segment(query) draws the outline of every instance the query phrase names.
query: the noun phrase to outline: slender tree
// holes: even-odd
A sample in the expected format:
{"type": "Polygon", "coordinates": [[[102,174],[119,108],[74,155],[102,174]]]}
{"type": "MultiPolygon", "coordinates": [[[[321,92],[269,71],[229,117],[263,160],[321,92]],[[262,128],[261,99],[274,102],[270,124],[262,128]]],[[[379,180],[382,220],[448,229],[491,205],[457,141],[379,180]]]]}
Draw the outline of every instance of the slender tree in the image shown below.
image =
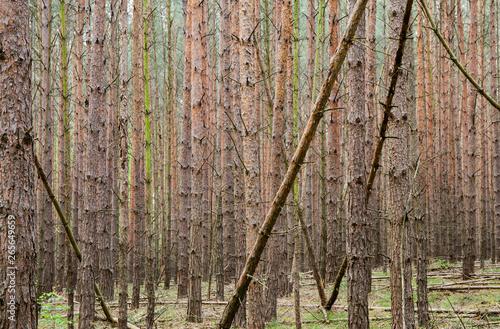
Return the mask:
{"type": "MultiPolygon", "coordinates": [[[[201,46],[192,47],[191,54],[191,81],[192,85],[191,94],[191,144],[192,148],[191,171],[191,198],[192,206],[190,232],[189,275],[187,320],[191,322],[202,322],[201,278],[202,242],[201,238],[203,209],[202,204],[204,176],[204,152],[206,148],[206,143],[205,132],[207,128],[204,118],[202,74],[203,74],[202,57],[205,55],[201,46]]],[[[187,0],[193,2],[187,6],[191,6],[192,10],[191,33],[192,31],[192,43],[196,45],[200,45],[202,36],[203,10],[204,2],[197,3],[192,0],[187,0]]]]}
{"type": "Polygon", "coordinates": [[[104,54],[106,37],[105,25],[106,17],[105,9],[106,0],[96,0],[93,12],[93,21],[90,68],[91,67],[89,84],[90,94],[88,121],[88,126],[85,138],[85,142],[87,149],[87,156],[85,165],[86,177],[84,184],[85,198],[83,220],[81,227],[82,259],[80,267],[81,278],[79,322],[79,328],[92,328],[95,314],[95,294],[94,290],[96,265],[94,259],[96,236],[96,222],[103,220],[104,194],[106,183],[105,177],[106,141],[106,131],[105,100],[106,90],[105,71],[106,59],[104,54]]]}
{"type": "MultiPolygon", "coordinates": [[[[42,136],[42,154],[41,161],[45,172],[52,173],[53,143],[53,121],[51,93],[51,66],[52,62],[51,58],[52,22],[52,0],[39,2],[41,41],[41,60],[42,70],[40,103],[41,107],[42,136]]],[[[54,226],[52,206],[49,198],[45,196],[43,201],[40,206],[41,225],[40,229],[38,257],[38,263],[43,265],[38,268],[38,285],[37,289],[38,295],[51,292],[53,287],[54,277],[54,226]]],[[[53,175],[48,175],[49,184],[52,184],[53,175]]]]}
{"type": "Polygon", "coordinates": [[[119,191],[120,195],[119,210],[120,229],[119,250],[118,275],[119,293],[119,316],[118,321],[119,329],[127,329],[127,309],[128,289],[127,266],[127,256],[129,248],[128,230],[129,198],[129,180],[128,133],[129,129],[128,88],[129,75],[128,64],[128,27],[127,0],[121,0],[119,13],[120,41],[119,72],[120,82],[119,94],[120,93],[118,130],[119,136],[119,191]]]}
{"type": "Polygon", "coordinates": [[[188,259],[187,250],[189,246],[189,224],[191,217],[191,159],[192,155],[191,150],[191,45],[192,41],[191,28],[191,17],[192,5],[189,0],[183,0],[184,38],[185,38],[184,47],[184,64],[183,87],[182,135],[181,144],[180,177],[180,192],[179,196],[180,200],[179,233],[179,258],[177,278],[178,282],[178,298],[186,297],[188,292],[188,259]]]}

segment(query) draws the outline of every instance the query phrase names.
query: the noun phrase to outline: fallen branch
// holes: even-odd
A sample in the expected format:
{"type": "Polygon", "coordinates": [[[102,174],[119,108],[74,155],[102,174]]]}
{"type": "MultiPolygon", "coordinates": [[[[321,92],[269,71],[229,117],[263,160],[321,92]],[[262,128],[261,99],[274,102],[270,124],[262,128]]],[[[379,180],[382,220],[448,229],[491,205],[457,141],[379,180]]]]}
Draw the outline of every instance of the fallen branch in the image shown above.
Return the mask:
{"type": "Polygon", "coordinates": [[[449,291],[468,290],[495,290],[500,289],[500,286],[490,286],[484,285],[486,286],[437,286],[429,287],[429,290],[442,291],[449,291]]]}

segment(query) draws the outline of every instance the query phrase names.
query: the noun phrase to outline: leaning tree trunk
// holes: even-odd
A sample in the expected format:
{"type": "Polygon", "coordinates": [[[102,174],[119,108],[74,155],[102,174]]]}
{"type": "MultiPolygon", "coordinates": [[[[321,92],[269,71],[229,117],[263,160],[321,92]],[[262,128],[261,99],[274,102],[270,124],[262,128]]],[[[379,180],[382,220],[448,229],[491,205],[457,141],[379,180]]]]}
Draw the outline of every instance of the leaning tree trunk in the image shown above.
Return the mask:
{"type": "Polygon", "coordinates": [[[0,235],[3,239],[0,248],[0,329],[37,329],[37,305],[35,289],[36,275],[35,224],[35,192],[33,162],[34,152],[33,141],[30,135],[32,128],[31,62],[29,38],[29,1],[3,1],[0,5],[0,40],[0,131],[0,235]]]}

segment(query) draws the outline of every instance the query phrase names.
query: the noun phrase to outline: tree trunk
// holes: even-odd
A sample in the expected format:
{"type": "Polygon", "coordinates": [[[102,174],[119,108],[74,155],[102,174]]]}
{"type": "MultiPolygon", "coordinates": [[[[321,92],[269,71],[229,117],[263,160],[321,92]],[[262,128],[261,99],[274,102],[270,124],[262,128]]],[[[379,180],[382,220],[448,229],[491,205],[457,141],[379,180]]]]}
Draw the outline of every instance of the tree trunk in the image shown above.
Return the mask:
{"type": "Polygon", "coordinates": [[[184,20],[184,36],[185,40],[184,49],[184,73],[183,112],[181,149],[180,174],[180,207],[178,247],[179,251],[179,258],[177,278],[178,282],[178,298],[183,298],[187,296],[188,290],[188,257],[187,250],[189,246],[189,230],[191,218],[191,159],[192,155],[191,150],[191,51],[192,36],[191,33],[191,14],[192,8],[190,0],[183,0],[184,20]]]}
{"type": "Polygon", "coordinates": [[[152,155],[152,139],[151,114],[152,112],[150,98],[150,64],[149,60],[150,56],[149,48],[151,43],[150,39],[153,34],[151,31],[154,27],[153,13],[150,8],[150,2],[147,0],[143,0],[144,19],[143,17],[144,49],[144,109],[145,131],[145,204],[144,212],[145,222],[145,241],[146,245],[145,252],[145,284],[147,299],[146,328],[153,329],[155,317],[154,311],[155,309],[155,257],[154,226],[155,222],[153,216],[153,190],[152,164],[153,160],[152,155]]]}
{"type": "MultiPolygon", "coordinates": [[[[499,250],[500,246],[500,128],[500,116],[498,112],[493,109],[494,113],[494,132],[493,143],[494,147],[493,152],[493,181],[495,202],[494,207],[494,224],[495,240],[492,246],[494,253],[492,257],[494,262],[498,262],[500,259],[500,254],[499,250]]],[[[490,18],[490,53],[491,83],[490,81],[491,94],[494,99],[498,99],[498,87],[497,80],[498,76],[497,67],[498,69],[497,61],[498,57],[497,44],[497,14],[496,1],[491,1],[490,18]]]]}
{"type": "Polygon", "coordinates": [[[128,143],[129,119],[128,98],[129,92],[128,83],[129,79],[128,60],[128,21],[129,17],[127,12],[128,0],[121,0],[119,14],[120,48],[119,75],[120,79],[119,92],[120,99],[119,106],[119,119],[118,123],[119,143],[119,191],[120,195],[119,210],[120,229],[119,246],[118,278],[119,288],[119,314],[118,323],[119,329],[127,329],[127,309],[128,289],[127,266],[128,252],[130,247],[128,238],[129,234],[128,216],[129,212],[129,170],[128,143]]]}
{"type": "MultiPolygon", "coordinates": [[[[60,36],[61,55],[60,59],[61,63],[60,92],[59,124],[58,155],[58,173],[59,193],[66,216],[69,217],[71,213],[70,176],[71,165],[70,156],[70,146],[69,105],[68,80],[68,65],[67,42],[66,17],[66,2],[63,0],[60,3],[60,36]]],[[[67,273],[65,267],[67,265],[66,256],[66,239],[63,228],[59,227],[58,238],[58,247],[56,281],[60,293],[67,282],[66,277],[67,273]]]]}
{"type": "Polygon", "coordinates": [[[93,31],[90,55],[91,73],[89,82],[90,94],[88,120],[89,128],[86,135],[85,142],[87,150],[87,160],[85,165],[86,179],[84,186],[85,199],[83,220],[81,230],[82,252],[82,260],[80,269],[81,279],[80,324],[80,328],[92,328],[95,314],[95,294],[94,290],[96,266],[94,259],[96,236],[96,222],[103,221],[104,197],[106,182],[105,176],[106,170],[106,134],[105,99],[106,87],[105,74],[106,70],[105,45],[106,34],[105,29],[106,16],[105,9],[105,0],[96,0],[93,12],[93,31]]]}
{"type": "Polygon", "coordinates": [[[37,304],[35,287],[36,277],[35,222],[35,190],[33,165],[34,149],[30,134],[32,127],[31,60],[29,38],[29,4],[26,0],[0,3],[0,17],[3,17],[0,27],[1,42],[0,49],[0,126],[0,186],[0,234],[2,241],[0,248],[0,276],[2,280],[0,287],[0,329],[37,329],[37,304]]]}
{"type": "MultiPolygon", "coordinates": [[[[474,273],[474,262],[476,258],[476,250],[475,246],[476,240],[476,231],[477,215],[476,210],[477,206],[476,201],[476,178],[475,174],[476,140],[476,112],[475,108],[476,104],[476,88],[469,88],[468,99],[467,106],[462,109],[466,112],[464,126],[466,130],[464,149],[468,152],[464,155],[464,159],[466,206],[466,231],[463,248],[464,254],[462,271],[463,279],[469,279],[474,273]]],[[[477,25],[477,0],[470,0],[470,20],[471,24],[469,38],[469,66],[468,70],[472,76],[476,75],[477,58],[476,53],[477,25]]]]}
{"type": "MultiPolygon", "coordinates": [[[[85,0],[79,0],[76,5],[76,23],[74,45],[73,88],[74,88],[73,101],[74,105],[73,110],[73,158],[72,175],[73,179],[72,184],[72,229],[76,239],[79,240],[79,225],[83,211],[83,146],[83,142],[84,132],[83,127],[85,119],[83,89],[84,72],[83,67],[83,48],[84,44],[83,40],[85,13],[85,0]]],[[[68,307],[68,321],[73,321],[74,317],[74,305],[73,301],[77,287],[78,265],[78,261],[76,257],[72,257],[72,264],[73,272],[71,276],[68,273],[68,307]]],[[[73,254],[70,249],[67,254],[73,254]]],[[[69,326],[68,329],[74,329],[69,326]]]]}
{"type": "MultiPolygon", "coordinates": [[[[327,276],[323,278],[330,282],[335,279],[335,274],[339,266],[339,261],[341,254],[341,232],[339,219],[337,216],[339,195],[342,174],[340,161],[341,155],[340,142],[342,127],[342,112],[339,108],[339,85],[336,81],[330,96],[329,108],[333,109],[325,116],[328,120],[328,155],[326,173],[328,197],[327,204],[328,226],[328,240],[329,240],[327,252],[327,276]]],[[[329,0],[330,30],[329,56],[332,57],[339,42],[339,21],[340,17],[339,10],[339,5],[337,0],[329,0]]]]}
{"type": "MultiPolygon", "coordinates": [[[[51,50],[52,30],[51,26],[52,18],[52,0],[41,1],[39,10],[41,23],[41,61],[42,67],[41,96],[40,94],[43,127],[41,139],[43,144],[42,163],[45,172],[50,173],[48,177],[49,184],[52,185],[53,134],[52,132],[53,122],[51,96],[51,50]]],[[[52,291],[54,280],[54,227],[52,206],[49,199],[45,196],[40,209],[41,219],[38,258],[38,263],[45,265],[39,267],[38,274],[38,280],[37,295],[48,293],[52,291]]]]}
{"type": "MultiPolygon", "coordinates": [[[[275,67],[276,73],[275,92],[273,112],[272,133],[272,143],[271,147],[272,157],[270,176],[271,189],[270,191],[271,195],[275,195],[278,189],[284,173],[282,169],[284,160],[284,152],[285,112],[287,73],[287,52],[291,39],[291,0],[278,0],[277,7],[280,8],[280,21],[277,22],[279,28],[277,37],[276,52],[276,63],[275,67]]],[[[284,282],[286,281],[285,272],[282,267],[286,258],[285,240],[283,235],[279,234],[274,236],[271,240],[270,252],[269,277],[267,296],[268,304],[268,318],[273,319],[277,319],[277,299],[284,282]]],[[[285,212],[284,211],[275,230],[281,231],[285,231],[285,212]]]]}
{"type": "MultiPolygon", "coordinates": [[[[249,257],[259,233],[261,211],[260,206],[260,180],[259,147],[259,135],[260,123],[258,112],[254,110],[255,96],[255,51],[252,46],[251,34],[254,28],[253,20],[254,10],[254,4],[252,0],[240,0],[239,5],[239,10],[234,12],[239,12],[239,40],[241,49],[240,54],[241,107],[241,119],[244,124],[243,131],[243,165],[245,169],[245,200],[246,244],[247,258],[249,257]]],[[[251,283],[247,299],[248,329],[264,329],[264,319],[265,311],[263,305],[263,296],[262,287],[260,283],[261,277],[259,273],[254,273],[255,280],[251,283]]]]}
{"type": "Polygon", "coordinates": [[[192,213],[191,218],[190,237],[188,302],[187,319],[190,322],[202,322],[201,297],[201,284],[202,276],[201,272],[202,248],[202,226],[203,206],[202,202],[203,196],[204,172],[206,141],[205,131],[208,129],[205,118],[204,93],[202,81],[203,68],[202,64],[205,54],[202,47],[199,46],[202,41],[203,7],[205,2],[197,3],[192,0],[187,0],[193,2],[187,5],[192,7],[192,42],[197,47],[192,47],[191,78],[192,87],[191,94],[191,122],[192,120],[191,133],[192,156],[191,165],[191,191],[192,213]]]}
{"type": "MultiPolygon", "coordinates": [[[[348,163],[348,183],[349,189],[347,243],[347,251],[348,263],[347,268],[348,290],[348,324],[350,328],[369,328],[368,302],[369,282],[368,276],[371,275],[369,269],[368,220],[366,206],[365,149],[366,124],[365,103],[365,58],[363,46],[355,43],[349,51],[347,60],[348,68],[346,75],[349,93],[347,126],[349,137],[347,146],[349,150],[348,163]]],[[[364,38],[365,32],[364,16],[360,21],[355,38],[364,38]]],[[[350,13],[354,10],[355,0],[349,0],[350,13]]]]}
{"type": "MultiPolygon", "coordinates": [[[[389,189],[390,197],[389,214],[391,222],[391,258],[390,273],[392,328],[414,327],[413,303],[412,296],[406,290],[403,298],[402,284],[408,284],[407,280],[411,280],[411,260],[409,264],[409,247],[410,243],[409,238],[410,219],[408,215],[408,206],[407,201],[410,197],[410,154],[409,107],[408,97],[409,79],[409,73],[412,68],[410,60],[412,56],[405,50],[402,63],[403,70],[399,71],[398,84],[395,89],[392,114],[389,120],[388,136],[398,137],[388,143],[389,167],[389,189]],[[405,298],[410,298],[409,303],[405,298]],[[411,303],[411,310],[408,308],[411,303]]],[[[398,27],[402,25],[406,1],[395,0],[391,2],[390,15],[391,36],[390,53],[395,53],[399,43],[398,27]]],[[[408,42],[407,50],[411,49],[408,42]]]]}
{"type": "Polygon", "coordinates": [[[139,0],[133,0],[132,62],[133,108],[132,143],[131,163],[130,204],[129,214],[130,218],[129,234],[133,236],[131,245],[133,257],[133,285],[132,302],[131,307],[134,309],[139,307],[140,288],[142,280],[141,274],[144,267],[142,251],[143,240],[142,235],[142,226],[144,219],[144,198],[145,194],[144,177],[144,117],[143,113],[144,107],[144,60],[143,49],[144,45],[143,16],[143,1],[139,0]]]}
{"type": "MultiPolygon", "coordinates": [[[[416,271],[417,269],[417,292],[418,324],[420,327],[427,328],[430,322],[427,289],[427,267],[428,265],[426,225],[429,223],[426,211],[426,197],[428,193],[427,188],[423,189],[427,182],[427,166],[422,166],[417,174],[417,180],[415,190],[417,194],[415,202],[416,207],[415,226],[415,230],[417,254],[416,271]]],[[[419,160],[428,158],[428,146],[426,136],[426,117],[428,109],[425,100],[425,64],[423,19],[421,15],[418,20],[417,35],[417,114],[418,146],[419,160]]]]}

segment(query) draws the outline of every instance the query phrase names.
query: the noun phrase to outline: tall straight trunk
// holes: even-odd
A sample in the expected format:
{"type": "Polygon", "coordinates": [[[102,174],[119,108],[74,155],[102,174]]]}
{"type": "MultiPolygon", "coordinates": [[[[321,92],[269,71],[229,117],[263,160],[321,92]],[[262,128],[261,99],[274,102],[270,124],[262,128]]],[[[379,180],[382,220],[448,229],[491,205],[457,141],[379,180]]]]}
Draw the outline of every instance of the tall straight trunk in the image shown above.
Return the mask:
{"type": "MultiPolygon", "coordinates": [[[[252,46],[252,32],[254,28],[254,4],[252,0],[239,0],[239,38],[241,45],[240,58],[241,104],[241,119],[244,124],[243,137],[243,163],[245,170],[245,196],[246,248],[248,257],[258,236],[261,215],[260,202],[260,180],[259,147],[259,135],[260,123],[258,112],[254,110],[255,96],[255,51],[252,46]]],[[[262,287],[257,281],[261,280],[261,274],[257,273],[253,275],[256,279],[250,285],[247,298],[248,324],[249,329],[264,329],[264,309],[262,303],[262,287]]]]}
{"type": "MultiPolygon", "coordinates": [[[[465,121],[463,126],[466,130],[465,141],[465,149],[467,153],[464,156],[465,188],[466,202],[466,231],[463,248],[464,252],[462,271],[464,280],[469,279],[474,272],[474,262],[476,258],[476,237],[477,215],[476,210],[477,206],[476,201],[476,167],[475,163],[476,153],[476,88],[469,88],[468,93],[468,99],[464,117],[465,121]]],[[[476,76],[477,70],[477,50],[476,46],[477,32],[477,4],[478,0],[470,0],[470,16],[469,51],[469,64],[468,71],[472,76],[476,76]]]]}
{"type": "MultiPolygon", "coordinates": [[[[279,28],[277,37],[276,52],[276,62],[275,69],[277,72],[276,77],[272,129],[272,158],[270,175],[271,187],[271,195],[275,195],[278,189],[284,173],[282,169],[284,160],[284,143],[285,121],[284,123],[285,112],[287,72],[287,51],[291,41],[291,0],[277,0],[277,7],[281,8],[280,21],[277,22],[279,28]]],[[[273,237],[270,249],[270,265],[268,269],[270,274],[268,286],[269,318],[277,318],[277,298],[283,285],[286,280],[285,272],[282,268],[283,262],[286,257],[284,236],[280,234],[273,237]]],[[[282,218],[276,228],[279,231],[285,231],[285,212],[282,212],[282,218]]]]}
{"type": "MultiPolygon", "coordinates": [[[[367,18],[366,33],[368,48],[365,53],[366,67],[365,73],[366,83],[366,116],[367,122],[365,144],[366,142],[365,155],[365,161],[367,168],[370,168],[373,155],[373,151],[377,140],[377,105],[375,93],[377,82],[375,60],[376,62],[376,30],[377,4],[377,0],[372,0],[368,2],[366,20],[367,18]]],[[[370,252],[373,256],[370,262],[370,266],[375,266],[380,257],[376,255],[381,251],[375,249],[377,239],[376,235],[379,234],[380,226],[380,220],[375,220],[369,223],[369,240],[371,245],[370,252]]],[[[378,212],[378,201],[379,191],[373,191],[368,206],[368,213],[371,218],[380,217],[378,212]]],[[[369,278],[371,281],[371,274],[369,278]]]]}
{"type": "Polygon", "coordinates": [[[202,81],[203,69],[203,57],[206,55],[200,45],[203,35],[202,31],[204,2],[197,3],[192,0],[187,0],[192,2],[187,5],[192,7],[192,19],[191,23],[192,40],[191,42],[198,46],[192,47],[191,54],[191,81],[192,85],[191,94],[191,144],[192,148],[191,169],[191,198],[192,206],[190,232],[189,265],[188,301],[187,320],[190,322],[202,322],[202,317],[201,282],[202,276],[201,272],[202,248],[202,225],[203,207],[202,203],[203,195],[204,173],[206,141],[206,136],[205,132],[208,127],[205,118],[205,109],[203,97],[204,93],[202,81]]]}
{"type": "Polygon", "coordinates": [[[36,277],[35,222],[35,180],[33,164],[34,153],[33,140],[30,134],[33,125],[31,83],[31,62],[29,36],[29,1],[13,1],[0,3],[0,16],[3,20],[0,24],[0,33],[2,41],[0,47],[0,129],[0,209],[0,233],[2,237],[0,248],[0,276],[2,280],[0,287],[0,329],[37,329],[37,304],[35,287],[36,277]]]}
{"type": "MultiPolygon", "coordinates": [[[[292,269],[292,277],[293,285],[294,301],[295,329],[301,329],[302,327],[300,308],[300,280],[299,267],[298,260],[299,262],[300,242],[300,235],[299,230],[295,230],[294,237],[294,257],[292,269]]],[[[294,223],[297,228],[300,224],[298,218],[300,210],[298,206],[294,206],[295,214],[294,223]]]]}
{"type": "Polygon", "coordinates": [[[189,230],[191,218],[191,159],[192,155],[191,150],[191,51],[192,36],[191,33],[191,19],[192,3],[188,0],[183,0],[184,36],[184,61],[183,90],[183,99],[181,153],[180,170],[180,191],[179,195],[180,207],[178,243],[179,257],[177,278],[178,282],[178,298],[183,298],[187,296],[188,292],[188,269],[189,263],[187,251],[189,247],[189,230]]]}
{"type": "MultiPolygon", "coordinates": [[[[389,179],[389,215],[391,223],[391,249],[390,256],[391,260],[390,269],[392,328],[415,327],[409,317],[413,317],[413,304],[411,300],[411,311],[407,302],[403,300],[402,284],[411,279],[411,264],[403,263],[403,256],[409,247],[409,238],[410,218],[407,213],[409,205],[407,203],[410,191],[410,173],[409,122],[409,104],[407,96],[409,92],[409,70],[413,68],[410,61],[412,56],[405,50],[402,63],[403,70],[399,73],[398,85],[395,90],[393,105],[389,122],[388,135],[398,138],[388,142],[388,149],[389,161],[388,165],[389,179]],[[409,278],[404,269],[410,265],[410,273],[409,278]],[[402,279],[403,271],[405,275],[402,279]]],[[[399,28],[402,24],[406,1],[392,0],[390,6],[390,21],[391,31],[390,53],[395,53],[399,42],[399,28]]],[[[406,46],[408,50],[412,49],[408,42],[406,46]]]]}
{"type": "Polygon", "coordinates": [[[88,120],[89,128],[85,137],[85,142],[87,150],[87,156],[85,165],[86,179],[84,186],[85,199],[83,219],[81,230],[82,260],[80,265],[81,281],[80,319],[79,328],[92,328],[95,314],[95,294],[94,290],[96,266],[94,259],[96,237],[96,222],[103,221],[104,197],[106,182],[105,176],[106,170],[105,166],[106,152],[106,110],[105,105],[106,87],[105,74],[106,70],[105,45],[106,38],[105,25],[106,20],[105,5],[105,0],[96,0],[93,11],[93,31],[91,47],[90,74],[89,86],[90,94],[88,120]]]}
{"type": "Polygon", "coordinates": [[[128,290],[127,265],[128,251],[131,246],[129,244],[129,227],[128,223],[129,205],[129,166],[128,147],[129,118],[128,97],[129,93],[128,46],[128,14],[127,12],[128,0],[121,0],[119,14],[120,48],[119,65],[119,118],[118,124],[119,146],[119,180],[118,184],[120,197],[119,208],[120,233],[119,240],[118,281],[119,287],[119,310],[118,325],[119,329],[127,329],[127,308],[128,290]]]}
{"type": "MultiPolygon", "coordinates": [[[[427,270],[428,261],[427,248],[426,223],[428,226],[428,219],[426,216],[426,200],[427,188],[423,189],[426,184],[428,172],[427,167],[423,166],[417,174],[416,187],[413,189],[417,192],[415,203],[416,207],[415,228],[417,255],[416,270],[417,268],[417,293],[418,323],[420,327],[428,328],[430,320],[428,309],[427,270]]],[[[419,144],[417,150],[421,159],[428,159],[427,149],[428,147],[426,136],[426,122],[427,108],[425,100],[425,61],[423,26],[423,16],[418,17],[417,36],[417,119],[418,140],[419,144]]]]}
{"type": "MultiPolygon", "coordinates": [[[[495,240],[492,247],[493,252],[492,259],[497,262],[500,260],[500,253],[498,250],[500,247],[500,131],[499,127],[500,123],[500,115],[493,109],[492,109],[495,119],[491,121],[494,122],[493,149],[493,177],[494,197],[495,197],[493,222],[495,226],[493,230],[495,234],[495,240]]],[[[498,94],[497,71],[498,67],[497,32],[497,13],[496,2],[492,0],[490,10],[490,68],[491,72],[490,79],[491,79],[490,83],[491,95],[494,99],[498,99],[498,94]]]]}
{"type": "MultiPolygon", "coordinates": [[[[60,34],[59,34],[61,46],[60,61],[61,65],[60,88],[60,99],[59,116],[58,161],[58,169],[59,197],[66,216],[69,218],[71,211],[71,199],[70,172],[71,168],[70,153],[69,103],[68,80],[68,63],[67,40],[66,17],[66,2],[63,0],[60,3],[60,34]]],[[[66,278],[66,252],[66,238],[63,227],[59,227],[58,232],[58,249],[56,279],[57,287],[61,292],[67,281],[66,278]]]]}
{"type": "Polygon", "coordinates": [[[144,58],[143,51],[144,43],[143,39],[144,35],[143,28],[143,1],[139,0],[133,0],[132,55],[133,112],[132,139],[130,196],[129,213],[130,222],[129,233],[132,237],[132,243],[131,243],[133,263],[133,279],[132,308],[139,308],[139,302],[141,281],[141,272],[144,266],[141,253],[143,240],[141,227],[144,219],[144,195],[145,191],[144,180],[144,117],[143,113],[144,109],[144,71],[143,64],[144,58]]]}
{"type": "MultiPolygon", "coordinates": [[[[412,271],[412,259],[415,257],[414,252],[415,239],[414,222],[414,218],[410,217],[405,226],[403,241],[403,281],[404,285],[403,289],[405,324],[406,328],[415,328],[415,316],[413,294],[412,271]]],[[[409,195],[410,201],[415,201],[414,194],[419,192],[415,187],[415,171],[419,169],[416,165],[418,158],[418,142],[416,114],[415,81],[412,79],[408,79],[407,86],[407,91],[405,95],[408,106],[409,128],[409,152],[411,166],[409,166],[409,195]]],[[[413,42],[408,42],[406,54],[408,55],[407,60],[407,71],[411,77],[415,76],[415,70],[414,65],[415,61],[414,48],[413,42]]],[[[413,32],[409,29],[408,33],[413,32]]]]}
{"type": "MultiPolygon", "coordinates": [[[[51,26],[52,20],[52,0],[40,1],[41,39],[41,57],[42,71],[41,92],[40,96],[41,100],[40,104],[42,113],[41,117],[43,124],[41,140],[43,144],[42,160],[42,165],[45,172],[52,173],[53,145],[53,121],[51,93],[51,50],[52,30],[51,26]]],[[[41,208],[40,213],[41,217],[38,258],[38,264],[44,264],[38,268],[38,284],[37,291],[38,295],[51,292],[53,287],[55,270],[54,259],[54,250],[55,246],[53,212],[50,199],[44,195],[44,200],[41,204],[41,208]]],[[[48,179],[49,184],[52,185],[52,181],[53,175],[49,174],[48,179]]]]}
{"type": "MultiPolygon", "coordinates": [[[[172,4],[171,0],[167,0],[167,57],[166,61],[168,71],[166,80],[164,83],[166,90],[167,103],[166,104],[167,128],[165,136],[166,140],[166,199],[167,197],[166,205],[167,209],[166,213],[165,234],[165,238],[162,242],[164,265],[164,288],[169,290],[172,272],[172,262],[174,258],[172,244],[172,221],[174,213],[173,208],[173,186],[174,184],[173,175],[177,160],[173,155],[173,150],[177,147],[175,143],[176,141],[173,137],[174,127],[176,120],[174,101],[174,84],[173,59],[172,52],[174,51],[173,47],[172,28],[173,21],[172,14],[172,4]]],[[[165,48],[164,53],[165,56],[165,48]]]]}
{"type": "MultiPolygon", "coordinates": [[[[348,225],[347,248],[348,265],[347,269],[348,287],[348,324],[350,328],[369,328],[368,302],[369,282],[368,276],[371,275],[369,268],[368,219],[366,207],[365,146],[364,140],[366,135],[365,90],[365,59],[364,48],[358,44],[354,44],[348,52],[347,62],[348,68],[346,75],[347,79],[349,96],[348,103],[349,110],[347,120],[347,128],[349,137],[347,146],[349,150],[348,163],[348,182],[349,190],[348,215],[349,221],[348,225]]],[[[365,33],[365,20],[362,16],[355,37],[364,39],[365,33]]],[[[349,5],[350,12],[354,9],[356,1],[350,0],[349,5]]]]}
{"type": "Polygon", "coordinates": [[[115,0],[111,0],[110,5],[110,19],[109,56],[108,73],[109,89],[107,107],[106,141],[107,145],[106,150],[106,172],[107,182],[104,195],[105,196],[103,214],[104,221],[97,223],[98,247],[98,266],[99,272],[98,279],[99,285],[105,298],[111,300],[114,296],[114,279],[113,272],[115,262],[112,257],[112,245],[114,238],[111,234],[112,225],[118,219],[114,218],[116,214],[112,202],[116,190],[114,187],[116,180],[115,169],[116,171],[116,152],[114,130],[116,125],[117,111],[116,107],[117,99],[117,88],[116,84],[117,76],[117,62],[116,35],[117,23],[116,18],[117,10],[115,0]]]}
{"type": "MultiPolygon", "coordinates": [[[[342,113],[339,108],[339,84],[336,82],[330,96],[330,100],[329,107],[333,109],[326,116],[328,123],[328,155],[326,172],[327,188],[328,194],[327,207],[329,240],[327,252],[327,276],[323,278],[330,282],[335,279],[335,274],[339,266],[339,260],[341,253],[341,232],[339,219],[337,215],[338,208],[339,194],[342,174],[341,167],[341,148],[340,141],[341,137],[342,113]]],[[[329,0],[330,29],[329,56],[332,57],[339,42],[339,21],[340,17],[338,0],[329,0]]]]}
{"type": "Polygon", "coordinates": [[[153,329],[155,317],[154,311],[155,309],[155,268],[154,264],[155,260],[154,231],[153,204],[153,189],[152,164],[153,160],[152,155],[152,140],[151,115],[152,111],[150,99],[150,54],[149,49],[151,43],[150,39],[154,33],[150,31],[155,27],[149,0],[143,0],[143,8],[144,14],[143,18],[144,52],[144,96],[145,144],[145,206],[144,210],[145,224],[146,261],[145,264],[145,284],[147,299],[146,328],[153,329]]]}
{"type": "MultiPolygon", "coordinates": [[[[83,85],[84,76],[83,65],[83,38],[85,14],[85,0],[79,0],[76,5],[76,22],[74,43],[73,76],[73,82],[74,92],[72,101],[74,105],[73,110],[73,132],[72,187],[72,230],[77,242],[79,239],[79,227],[80,217],[83,212],[82,203],[83,199],[83,128],[85,117],[84,108],[83,85]]],[[[72,257],[72,265],[73,271],[72,275],[68,275],[68,283],[67,287],[68,295],[68,320],[73,324],[74,314],[74,297],[77,285],[78,261],[75,257],[70,256],[73,252],[69,250],[68,257],[72,257]]],[[[68,329],[72,329],[69,325],[68,329]]]]}
{"type": "Polygon", "coordinates": [[[224,239],[220,235],[220,252],[226,249],[226,257],[221,256],[219,261],[216,256],[216,261],[219,262],[214,265],[220,270],[216,270],[217,282],[217,297],[223,299],[224,295],[224,263],[226,263],[228,268],[227,277],[235,273],[229,273],[231,268],[235,268],[234,262],[235,254],[234,223],[235,219],[234,204],[234,163],[233,152],[234,146],[231,138],[237,132],[233,130],[234,114],[233,108],[231,105],[231,82],[230,78],[231,70],[230,43],[231,13],[228,0],[221,1],[221,16],[220,60],[219,75],[221,82],[219,85],[219,95],[220,99],[218,105],[221,110],[220,117],[222,125],[221,152],[222,186],[223,190],[221,204],[222,208],[223,232],[227,234],[224,239]],[[226,248],[223,248],[222,240],[226,242],[226,248]],[[222,261],[226,258],[226,262],[222,261]]]}
{"type": "MultiPolygon", "coordinates": [[[[477,108],[481,110],[477,112],[476,122],[478,135],[477,146],[476,166],[481,169],[481,173],[476,181],[478,194],[476,198],[477,202],[479,222],[478,243],[479,248],[476,256],[480,258],[480,267],[484,269],[484,261],[486,257],[487,249],[487,232],[486,234],[488,220],[487,199],[487,178],[489,174],[489,169],[487,165],[487,149],[488,141],[486,138],[487,127],[485,113],[484,97],[478,97],[475,101],[477,108]]],[[[478,1],[477,18],[477,38],[476,42],[477,50],[477,79],[479,84],[483,86],[485,71],[484,66],[484,60],[485,46],[484,48],[486,26],[485,25],[484,13],[486,1],[478,1]]]]}
{"type": "MultiPolygon", "coordinates": [[[[293,0],[293,16],[290,31],[293,37],[293,42],[289,43],[287,51],[288,55],[287,60],[287,91],[286,124],[286,140],[285,145],[286,155],[286,163],[292,158],[296,142],[296,136],[295,129],[297,125],[295,113],[298,111],[298,88],[295,84],[299,79],[295,80],[298,69],[298,56],[295,59],[295,49],[298,43],[298,9],[299,1],[293,0]]],[[[291,282],[288,287],[287,293],[293,292],[293,273],[295,246],[295,233],[293,234],[287,234],[287,263],[289,271],[292,275],[291,282]]],[[[287,220],[288,230],[295,228],[295,217],[294,194],[288,195],[288,206],[286,207],[287,213],[286,212],[287,220]]],[[[300,240],[300,233],[297,238],[300,240]]],[[[296,264],[298,267],[298,259],[296,264]]]]}
{"type": "MultiPolygon", "coordinates": [[[[237,40],[233,39],[231,50],[231,77],[232,103],[234,123],[234,149],[236,154],[235,161],[234,177],[235,209],[235,221],[234,225],[235,241],[240,241],[240,243],[235,243],[235,273],[237,273],[235,283],[237,284],[238,276],[244,269],[246,261],[247,244],[246,197],[246,190],[244,157],[243,150],[244,126],[242,114],[241,92],[242,86],[238,83],[240,80],[240,60],[241,50],[240,44],[237,40]]],[[[230,1],[231,20],[232,34],[240,36],[240,12],[239,1],[233,1],[230,1]]],[[[243,327],[247,326],[247,303],[244,298],[235,317],[235,325],[243,327]]],[[[254,25],[259,20],[260,16],[259,6],[260,0],[254,0],[253,14],[254,18],[254,25]]],[[[254,110],[260,115],[260,107],[257,105],[254,110]]]]}

